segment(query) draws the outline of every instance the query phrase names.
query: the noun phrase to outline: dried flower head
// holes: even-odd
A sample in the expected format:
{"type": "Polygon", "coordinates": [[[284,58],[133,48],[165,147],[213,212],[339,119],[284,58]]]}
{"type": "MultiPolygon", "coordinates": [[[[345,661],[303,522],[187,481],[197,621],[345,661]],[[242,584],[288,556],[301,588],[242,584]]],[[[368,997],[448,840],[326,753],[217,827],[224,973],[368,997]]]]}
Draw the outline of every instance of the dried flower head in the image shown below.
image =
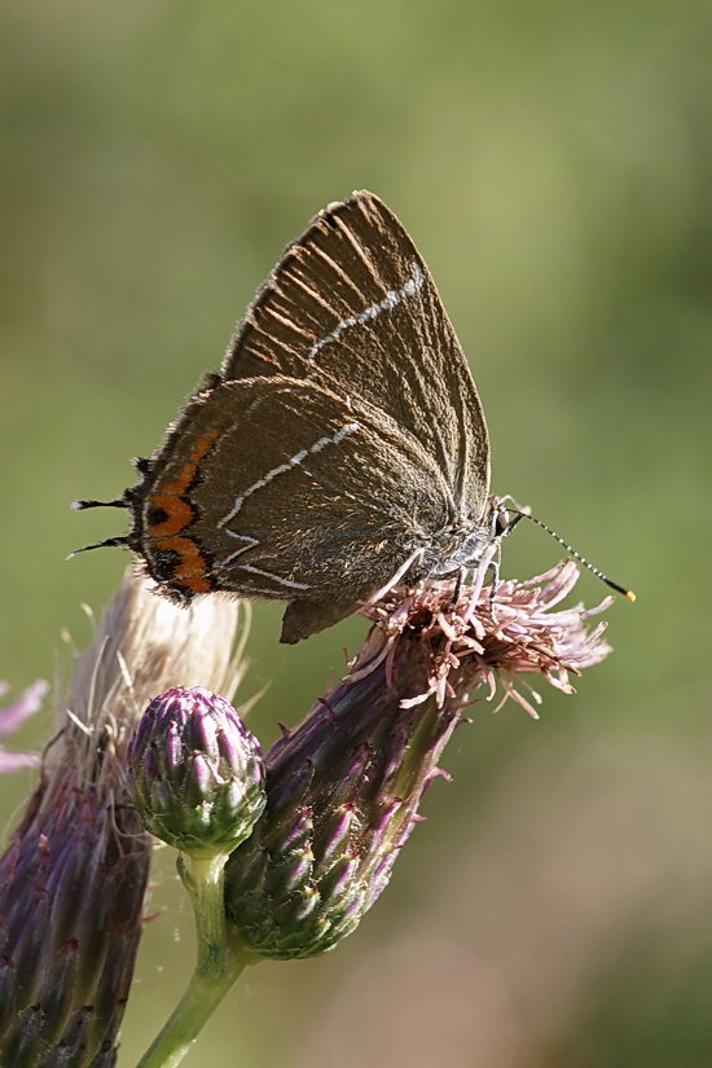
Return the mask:
{"type": "Polygon", "coordinates": [[[536,717],[535,708],[514,683],[525,673],[537,673],[562,691],[572,693],[570,676],[599,661],[610,651],[602,639],[603,624],[590,625],[590,619],[608,606],[609,598],[591,611],[580,606],[555,610],[577,581],[577,566],[567,561],[536,579],[483,589],[484,561],[472,588],[463,589],[454,602],[451,582],[404,594],[395,591],[366,611],[375,624],[345,679],[327,697],[317,702],[304,721],[273,746],[266,757],[268,804],[251,837],[230,857],[226,877],[228,918],[251,947],[264,956],[276,958],[307,957],[329,950],[353,930],[387,885],[396,858],[418,819],[418,807],[427,786],[439,772],[438,759],[470,700],[470,690],[482,686],[491,700],[500,686],[504,700],[510,696],[536,717]]]}

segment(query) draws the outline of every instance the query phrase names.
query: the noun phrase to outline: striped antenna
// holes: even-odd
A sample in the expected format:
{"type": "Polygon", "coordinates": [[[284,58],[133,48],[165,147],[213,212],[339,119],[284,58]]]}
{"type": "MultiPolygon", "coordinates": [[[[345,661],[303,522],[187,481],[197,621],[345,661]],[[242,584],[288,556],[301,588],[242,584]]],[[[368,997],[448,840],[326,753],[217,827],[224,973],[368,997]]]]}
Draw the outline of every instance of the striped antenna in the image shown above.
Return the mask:
{"type": "Polygon", "coordinates": [[[556,540],[565,550],[572,557],[610,588],[616,591],[632,602],[636,601],[636,594],[631,590],[613,581],[597,567],[580,554],[555,531],[546,524],[525,510],[516,510],[514,514],[517,522],[522,518],[526,518],[540,527],[556,540]]]}
{"type": "Polygon", "coordinates": [[[72,501],[69,507],[73,510],[84,510],[92,508],[105,507],[128,508],[129,504],[125,496],[123,497],[108,501],[89,500],[85,499],[72,501]]]}
{"type": "Polygon", "coordinates": [[[68,555],[65,559],[70,560],[74,558],[81,553],[104,547],[130,547],[131,541],[130,536],[121,536],[109,538],[74,551],[68,555]]]}

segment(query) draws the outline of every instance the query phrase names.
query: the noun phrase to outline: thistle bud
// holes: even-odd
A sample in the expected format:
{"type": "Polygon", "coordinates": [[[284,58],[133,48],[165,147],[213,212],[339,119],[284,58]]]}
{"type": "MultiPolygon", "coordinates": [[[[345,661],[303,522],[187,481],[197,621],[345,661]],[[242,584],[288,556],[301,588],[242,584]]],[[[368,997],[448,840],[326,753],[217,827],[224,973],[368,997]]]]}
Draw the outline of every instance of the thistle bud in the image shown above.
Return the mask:
{"type": "Polygon", "coordinates": [[[265,804],[264,769],[259,742],[245,726],[232,705],[220,696],[200,687],[190,689],[174,687],[154,699],[143,714],[128,750],[127,759],[134,800],[148,830],[156,837],[184,852],[193,854],[228,853],[249,835],[265,804]]]}
{"type": "Polygon", "coordinates": [[[535,708],[514,684],[521,672],[537,672],[558,689],[572,693],[568,675],[600,661],[610,650],[602,640],[602,624],[589,626],[589,619],[608,605],[552,610],[577,581],[577,567],[567,562],[535,580],[501,583],[495,591],[482,588],[485,560],[474,588],[464,589],[455,603],[451,585],[441,584],[405,596],[396,591],[368,612],[376,625],[346,678],[326,699],[319,700],[303,722],[274,745],[266,757],[268,803],[250,838],[233,853],[226,868],[226,905],[228,920],[254,951],[271,958],[308,957],[331,949],[356,927],[387,885],[396,859],[419,819],[418,810],[424,791],[439,771],[438,762],[474,687],[482,686],[489,701],[499,688],[535,716],[535,708]]]}

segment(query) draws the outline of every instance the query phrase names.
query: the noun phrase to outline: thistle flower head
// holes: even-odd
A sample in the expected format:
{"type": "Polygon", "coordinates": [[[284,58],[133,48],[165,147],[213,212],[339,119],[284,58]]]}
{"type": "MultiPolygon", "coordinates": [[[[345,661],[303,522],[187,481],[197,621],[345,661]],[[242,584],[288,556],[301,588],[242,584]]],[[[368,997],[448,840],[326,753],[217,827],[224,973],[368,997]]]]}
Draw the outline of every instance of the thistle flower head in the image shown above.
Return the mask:
{"type": "Polygon", "coordinates": [[[266,756],[268,804],[251,837],[236,850],[227,864],[227,916],[254,950],[272,958],[306,957],[329,950],[355,929],[388,883],[395,860],[419,818],[418,809],[425,790],[438,773],[441,754],[470,699],[470,690],[480,686],[491,700],[499,689],[537,715],[532,705],[514,683],[525,673],[537,673],[563,692],[572,692],[570,676],[599,661],[610,651],[602,640],[602,624],[590,626],[589,619],[608,605],[608,599],[595,609],[555,609],[577,581],[578,569],[567,562],[534,580],[502,583],[495,591],[481,588],[483,574],[453,602],[452,583],[404,594],[395,591],[366,611],[375,624],[345,679],[325,698],[317,702],[304,721],[275,744],[266,756]]]}
{"type": "Polygon", "coordinates": [[[245,726],[232,705],[222,697],[203,688],[174,687],[154,699],[143,714],[127,752],[127,761],[134,800],[148,830],[155,836],[182,851],[192,853],[229,852],[249,835],[265,804],[264,769],[259,742],[245,726]]]}
{"type": "MultiPolygon", "coordinates": [[[[555,610],[573,590],[579,578],[579,569],[572,560],[565,560],[543,574],[527,580],[506,580],[493,589],[476,582],[472,588],[464,587],[455,600],[451,583],[436,583],[400,598],[396,592],[365,611],[387,637],[380,654],[388,664],[394,661],[396,647],[410,634],[417,633],[429,664],[427,685],[422,692],[404,700],[412,706],[434,696],[440,705],[458,693],[463,671],[470,685],[486,684],[490,702],[498,690],[503,691],[495,712],[511,697],[535,719],[539,716],[531,701],[539,704],[540,696],[525,683],[530,700],[516,686],[522,675],[537,674],[554,687],[569,695],[576,692],[570,678],[601,661],[612,651],[603,638],[606,622],[590,625],[590,621],[605,611],[615,600],[609,595],[591,609],[579,604],[555,610]]],[[[369,671],[374,665],[366,664],[359,671],[369,671]]]]}

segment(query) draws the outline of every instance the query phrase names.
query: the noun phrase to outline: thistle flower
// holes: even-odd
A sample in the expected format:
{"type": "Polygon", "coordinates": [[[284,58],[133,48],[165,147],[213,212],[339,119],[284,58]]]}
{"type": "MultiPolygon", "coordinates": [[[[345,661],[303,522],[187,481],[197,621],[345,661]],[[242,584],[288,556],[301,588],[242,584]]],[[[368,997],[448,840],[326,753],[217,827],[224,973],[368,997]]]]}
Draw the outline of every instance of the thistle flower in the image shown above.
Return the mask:
{"type": "Polygon", "coordinates": [[[303,722],[275,743],[266,757],[268,804],[251,837],[232,854],[226,870],[227,919],[258,954],[274,958],[308,957],[328,950],[353,931],[387,885],[397,855],[415,827],[423,794],[440,771],[438,761],[455,727],[461,722],[473,688],[483,686],[490,701],[500,687],[504,699],[512,698],[536,716],[532,703],[515,684],[521,673],[537,673],[563,692],[572,692],[570,677],[605,658],[610,649],[602,640],[603,624],[590,626],[590,619],[609,605],[609,598],[590,611],[582,607],[554,610],[577,582],[578,568],[569,561],[528,582],[504,582],[494,590],[482,588],[485,560],[472,589],[464,589],[454,604],[451,584],[444,583],[403,595],[395,592],[366,612],[375,624],[345,679],[326,698],[319,700],[303,722]]]}
{"type": "Polygon", "coordinates": [[[106,1068],[115,1063],[117,1034],[125,1008],[142,926],[142,912],[152,844],[130,802],[123,760],[128,738],[142,709],[154,693],[178,682],[204,682],[231,694],[239,672],[231,652],[238,606],[212,599],[183,611],[152,595],[143,580],[127,574],[89,649],[76,661],[67,708],[58,716],[58,734],[44,756],[41,778],[7,852],[0,860],[0,1064],[36,1068],[59,1066],[106,1068]]]}
{"type": "MultiPolygon", "coordinates": [[[[50,686],[43,680],[38,680],[23,691],[17,699],[9,705],[0,708],[0,737],[4,737],[12,733],[26,720],[38,711],[50,686]]],[[[7,750],[0,744],[0,774],[16,770],[22,767],[37,765],[38,760],[35,754],[7,750]]],[[[9,687],[6,682],[0,680],[0,697],[4,696],[9,687]]]]}
{"type": "Polygon", "coordinates": [[[134,800],[149,832],[178,849],[193,854],[227,853],[249,835],[265,804],[264,769],[259,742],[245,726],[232,705],[222,697],[203,688],[175,687],[153,699],[140,721],[126,755],[134,800]]]}
{"type": "Polygon", "coordinates": [[[425,590],[417,590],[400,602],[395,594],[366,612],[386,634],[386,642],[381,654],[388,663],[398,643],[408,631],[418,630],[429,651],[428,683],[422,693],[404,700],[409,707],[435,696],[439,705],[456,694],[463,668],[471,684],[486,684],[490,702],[500,686],[503,694],[495,712],[511,697],[535,719],[539,716],[532,703],[540,704],[540,695],[520,679],[531,701],[515,685],[518,676],[538,673],[552,686],[567,694],[576,693],[570,678],[605,659],[612,649],[603,639],[605,621],[590,627],[590,621],[604,612],[615,600],[610,595],[588,610],[580,603],[553,611],[573,590],[581,573],[573,560],[565,560],[541,575],[525,580],[509,580],[499,583],[494,591],[476,580],[472,590],[465,589],[454,604],[449,584],[439,583],[425,590]]]}

